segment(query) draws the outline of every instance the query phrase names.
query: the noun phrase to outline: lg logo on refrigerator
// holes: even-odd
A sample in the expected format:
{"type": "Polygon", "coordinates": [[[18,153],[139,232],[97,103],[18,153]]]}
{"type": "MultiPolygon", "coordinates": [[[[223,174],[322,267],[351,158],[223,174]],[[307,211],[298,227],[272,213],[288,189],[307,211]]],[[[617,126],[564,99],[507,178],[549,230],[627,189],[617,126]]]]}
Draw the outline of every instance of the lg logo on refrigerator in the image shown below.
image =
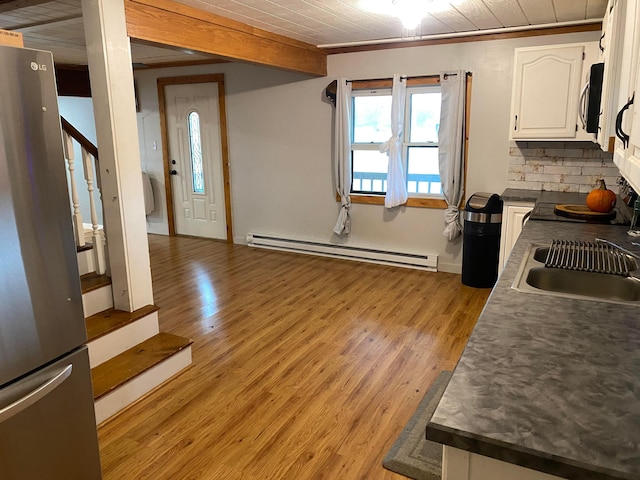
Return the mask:
{"type": "Polygon", "coordinates": [[[32,70],[36,71],[40,70],[41,71],[46,71],[47,69],[47,65],[43,64],[38,64],[35,62],[31,62],[31,64],[30,65],[32,70]]]}

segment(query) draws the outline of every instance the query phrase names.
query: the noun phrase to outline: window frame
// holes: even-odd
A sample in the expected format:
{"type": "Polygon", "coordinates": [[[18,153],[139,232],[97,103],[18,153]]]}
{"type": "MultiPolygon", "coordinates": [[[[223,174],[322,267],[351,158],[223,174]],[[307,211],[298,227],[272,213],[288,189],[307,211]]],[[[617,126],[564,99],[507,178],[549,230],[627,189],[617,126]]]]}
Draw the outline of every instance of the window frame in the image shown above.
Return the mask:
{"type": "MultiPolygon", "coordinates": [[[[363,89],[352,90],[351,102],[350,106],[352,114],[351,118],[354,119],[351,125],[351,133],[353,139],[355,135],[355,103],[357,97],[365,97],[386,96],[391,97],[391,87],[383,87],[385,88],[363,89]]],[[[368,143],[352,141],[350,146],[351,154],[352,178],[351,187],[353,187],[353,173],[354,155],[355,151],[370,151],[379,152],[380,147],[386,140],[379,142],[370,142],[368,143]]],[[[359,190],[355,191],[351,190],[349,195],[355,195],[384,196],[387,192],[371,192],[364,190],[359,190]]],[[[386,183],[386,179],[382,184],[386,183]]]]}
{"type": "MultiPolygon", "coordinates": [[[[403,168],[406,176],[409,174],[409,152],[410,148],[439,148],[439,142],[410,142],[410,128],[406,128],[411,125],[411,95],[422,93],[430,93],[437,88],[441,95],[440,81],[436,84],[423,85],[407,87],[407,94],[405,114],[405,127],[403,133],[403,142],[402,146],[403,152],[403,168]]],[[[421,198],[437,200],[444,200],[444,196],[442,193],[438,194],[408,193],[409,198],[421,198]]]]}
{"type": "MultiPolygon", "coordinates": [[[[465,181],[463,187],[463,193],[460,207],[463,207],[466,188],[468,149],[468,136],[470,120],[471,90],[472,84],[472,74],[467,72],[465,94],[466,103],[465,112],[464,153],[464,165],[465,181]]],[[[431,196],[410,196],[404,205],[410,207],[442,209],[447,209],[447,202],[442,198],[431,196]]],[[[352,81],[352,96],[354,91],[363,90],[388,89],[392,89],[392,79],[382,79],[380,80],[356,80],[352,81]]],[[[385,194],[371,194],[351,193],[350,198],[352,203],[357,203],[375,205],[384,205],[385,194]]],[[[407,78],[407,87],[424,86],[440,84],[440,79],[439,75],[433,75],[429,76],[411,77],[407,78]]],[[[336,194],[336,201],[341,202],[340,196],[336,194]]]]}

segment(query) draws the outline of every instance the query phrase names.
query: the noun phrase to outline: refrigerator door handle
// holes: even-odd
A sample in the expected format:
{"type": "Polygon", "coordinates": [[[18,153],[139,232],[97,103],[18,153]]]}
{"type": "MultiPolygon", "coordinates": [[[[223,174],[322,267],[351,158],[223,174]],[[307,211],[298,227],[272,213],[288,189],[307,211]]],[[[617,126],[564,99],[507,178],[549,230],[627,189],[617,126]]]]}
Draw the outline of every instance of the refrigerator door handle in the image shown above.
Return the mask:
{"type": "Polygon", "coordinates": [[[71,375],[73,367],[71,363],[69,365],[37,388],[21,398],[4,407],[0,407],[0,424],[37,402],[55,389],[67,379],[71,375]]]}

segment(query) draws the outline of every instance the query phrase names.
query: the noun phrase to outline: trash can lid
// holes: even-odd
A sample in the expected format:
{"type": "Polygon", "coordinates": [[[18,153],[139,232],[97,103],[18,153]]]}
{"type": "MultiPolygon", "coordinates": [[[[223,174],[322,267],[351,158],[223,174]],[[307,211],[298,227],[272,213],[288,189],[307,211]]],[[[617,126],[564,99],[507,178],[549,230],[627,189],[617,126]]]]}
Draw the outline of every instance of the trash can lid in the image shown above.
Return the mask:
{"type": "Polygon", "coordinates": [[[502,213],[503,203],[498,194],[494,194],[483,192],[479,192],[472,195],[468,200],[465,209],[467,211],[483,213],[502,213]]]}

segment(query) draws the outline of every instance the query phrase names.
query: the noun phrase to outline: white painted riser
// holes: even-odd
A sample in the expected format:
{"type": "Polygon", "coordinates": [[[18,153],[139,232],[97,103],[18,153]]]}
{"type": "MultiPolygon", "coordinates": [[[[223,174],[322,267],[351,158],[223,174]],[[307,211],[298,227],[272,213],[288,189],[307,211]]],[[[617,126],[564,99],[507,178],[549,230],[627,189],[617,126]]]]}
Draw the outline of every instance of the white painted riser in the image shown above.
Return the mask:
{"type": "MultiPolygon", "coordinates": [[[[95,409],[96,423],[100,424],[127,407],[177,374],[192,363],[191,354],[191,345],[180,351],[110,392],[94,402],[95,409]]],[[[158,315],[157,311],[148,315],[88,343],[91,369],[154,336],[159,333],[158,315]]],[[[85,318],[113,307],[112,288],[108,285],[82,295],[85,318]]]]}
{"type": "Polygon", "coordinates": [[[105,286],[87,293],[83,294],[82,299],[85,319],[86,318],[97,313],[113,307],[113,301],[111,285],[105,286]]]}
{"type": "Polygon", "coordinates": [[[80,277],[81,276],[95,271],[95,265],[93,251],[91,250],[85,250],[77,253],[78,267],[80,277]]]}
{"type": "Polygon", "coordinates": [[[146,316],[122,327],[108,334],[88,342],[90,367],[93,368],[138,344],[154,336],[159,333],[158,316],[158,312],[154,312],[146,316]]]}
{"type": "Polygon", "coordinates": [[[131,380],[118,388],[102,397],[95,402],[96,423],[99,424],[142,397],[158,386],[172,377],[191,364],[191,348],[190,346],[178,352],[172,356],[131,380]]]}

